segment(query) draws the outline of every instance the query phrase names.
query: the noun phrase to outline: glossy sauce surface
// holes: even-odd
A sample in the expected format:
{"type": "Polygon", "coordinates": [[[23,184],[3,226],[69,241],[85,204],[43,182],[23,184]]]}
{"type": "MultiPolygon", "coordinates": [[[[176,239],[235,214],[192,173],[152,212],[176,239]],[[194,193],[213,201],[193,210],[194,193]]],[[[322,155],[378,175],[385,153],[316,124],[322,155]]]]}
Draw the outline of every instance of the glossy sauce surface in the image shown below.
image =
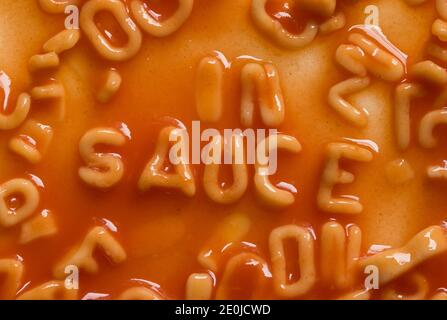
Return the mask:
{"type": "MultiPolygon", "coordinates": [[[[68,250],[80,242],[91,227],[103,225],[109,228],[127,252],[127,261],[115,266],[98,254],[100,270],[96,275],[80,274],[81,297],[91,293],[105,294],[107,298],[116,298],[123,290],[139,284],[154,287],[167,298],[184,299],[186,280],[191,273],[208,272],[196,259],[224,218],[235,213],[246,215],[250,221],[250,229],[240,243],[230,243],[217,250],[221,256],[216,276],[218,287],[227,261],[239,252],[253,252],[269,263],[268,237],[272,229],[287,223],[312,228],[316,238],[316,269],[320,270],[319,243],[321,226],[332,218],[344,225],[356,223],[363,231],[362,255],[366,255],[371,245],[400,246],[421,230],[429,226],[442,224],[447,217],[446,181],[435,182],[426,178],[426,167],[447,160],[445,127],[438,130],[439,146],[432,151],[419,146],[416,133],[421,117],[429,111],[436,89],[411,108],[412,133],[410,149],[402,153],[397,149],[393,127],[393,93],[395,85],[373,79],[371,86],[354,97],[369,113],[369,126],[364,129],[353,128],[329,107],[326,96],[330,88],[350,75],[335,62],[335,51],[340,44],[347,43],[350,26],[364,24],[364,6],[373,3],[381,9],[380,25],[388,40],[408,57],[407,65],[422,60],[426,46],[431,39],[430,29],[435,16],[433,2],[412,8],[399,1],[344,1],[336,8],[346,14],[347,23],[343,29],[327,36],[320,36],[309,46],[300,50],[285,50],[277,46],[255,28],[250,16],[250,1],[196,0],[191,15],[179,31],[164,39],[144,35],[143,47],[132,60],[121,63],[110,63],[98,57],[84,36],[74,50],[61,54],[61,67],[51,76],[64,83],[67,95],[65,121],[57,122],[52,104],[34,103],[31,113],[32,118],[53,126],[55,134],[49,150],[41,163],[30,165],[7,149],[8,141],[18,130],[0,132],[0,182],[19,177],[32,179],[39,187],[40,201],[38,212],[47,209],[53,211],[60,231],[52,237],[21,246],[18,242],[20,227],[0,229],[0,258],[22,257],[25,266],[24,289],[52,280],[53,266],[68,250]],[[253,167],[249,171],[249,187],[243,199],[234,205],[218,205],[208,199],[203,190],[203,165],[192,166],[198,192],[190,199],[174,191],[152,190],[142,193],[137,189],[137,182],[146,164],[152,156],[159,130],[176,119],[190,129],[192,121],[197,120],[194,95],[194,81],[198,62],[208,54],[226,58],[224,106],[223,118],[214,128],[240,128],[240,70],[247,61],[270,61],[278,68],[286,106],[286,120],[279,130],[298,138],[304,150],[297,155],[279,154],[279,171],[272,180],[280,186],[293,185],[296,190],[295,204],[283,210],[271,210],[256,198],[252,181],[253,167]],[[325,213],[317,208],[316,197],[324,164],[326,143],[353,140],[366,144],[375,154],[371,163],[345,162],[342,166],[356,176],[355,183],[334,188],[334,195],[356,195],[366,209],[356,217],[325,213]],[[112,190],[101,191],[88,187],[79,178],[77,169],[84,164],[78,152],[79,140],[86,131],[96,127],[114,127],[128,138],[124,147],[98,147],[100,151],[118,153],[125,165],[124,177],[112,190]],[[96,102],[95,95],[101,82],[100,77],[111,67],[116,68],[122,76],[122,87],[107,105],[96,102]],[[410,182],[396,187],[386,180],[385,168],[389,161],[406,158],[416,174],[410,182]]],[[[63,28],[63,17],[45,14],[34,1],[16,0],[0,2],[0,43],[5,43],[0,52],[0,99],[4,98],[3,110],[14,106],[19,93],[33,83],[47,81],[47,74],[30,75],[27,69],[27,59],[38,52],[45,41],[63,28]],[[19,21],[28,21],[29,28],[19,21]]],[[[271,275],[265,274],[265,287],[257,288],[256,276],[246,264],[229,283],[233,291],[229,298],[279,298],[272,289],[271,275]]],[[[430,293],[447,286],[447,254],[416,267],[430,282],[430,293]]],[[[310,15],[288,10],[283,1],[274,0],[267,3],[269,15],[278,18],[291,33],[301,30],[301,19],[310,15]]],[[[354,287],[339,292],[320,280],[305,298],[334,298],[363,286],[361,277],[354,287]]],[[[116,24],[105,14],[97,17],[97,24],[115,45],[126,41],[116,30],[116,24]]],[[[153,16],[160,20],[176,10],[177,1],[147,1],[153,16]]],[[[290,280],[299,278],[299,269],[293,262],[298,254],[286,249],[290,280]]],[[[221,179],[230,184],[229,170],[225,169],[221,179]]],[[[256,127],[262,127],[258,118],[256,127]]]]}

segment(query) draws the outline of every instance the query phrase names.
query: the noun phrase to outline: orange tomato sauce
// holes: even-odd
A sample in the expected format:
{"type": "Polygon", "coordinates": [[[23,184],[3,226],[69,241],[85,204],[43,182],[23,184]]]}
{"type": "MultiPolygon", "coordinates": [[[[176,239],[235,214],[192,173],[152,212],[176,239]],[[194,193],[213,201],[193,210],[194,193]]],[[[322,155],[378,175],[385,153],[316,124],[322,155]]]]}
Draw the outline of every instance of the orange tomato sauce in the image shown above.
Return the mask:
{"type": "MultiPolygon", "coordinates": [[[[253,252],[270,264],[268,241],[270,231],[287,223],[311,228],[315,235],[315,256],[317,276],[321,267],[319,258],[321,226],[332,218],[344,225],[355,223],[363,230],[362,255],[366,255],[371,245],[401,246],[419,231],[431,225],[442,225],[447,217],[446,182],[431,182],[426,176],[427,166],[441,163],[447,158],[444,127],[437,131],[439,145],[434,151],[422,149],[417,142],[417,129],[421,118],[429,109],[434,92],[411,107],[412,135],[410,148],[402,153],[397,148],[393,126],[393,94],[395,85],[374,79],[365,93],[357,97],[369,112],[369,126],[363,130],[351,127],[327,104],[327,94],[331,86],[351,76],[335,62],[335,49],[347,40],[349,27],[363,24],[365,1],[344,1],[336,8],[346,14],[347,23],[343,29],[327,36],[320,36],[309,46],[300,50],[287,50],[277,46],[255,27],[250,16],[250,1],[195,0],[192,14],[181,28],[171,36],[160,38],[144,35],[142,48],[132,60],[118,63],[106,61],[99,57],[84,35],[75,48],[61,55],[61,66],[54,72],[31,76],[27,70],[27,60],[39,51],[44,42],[63,28],[64,16],[46,14],[34,2],[22,0],[0,2],[0,42],[7,44],[0,49],[0,70],[11,79],[11,95],[0,92],[0,99],[5,97],[9,107],[14,106],[19,93],[36,83],[46,83],[51,76],[63,83],[67,93],[65,121],[57,121],[55,103],[34,103],[29,117],[52,126],[55,138],[41,163],[31,165],[7,149],[8,142],[20,129],[0,132],[0,182],[19,177],[31,179],[39,184],[40,202],[37,212],[47,209],[53,211],[58,227],[58,234],[22,245],[18,241],[21,226],[0,229],[0,258],[22,257],[25,268],[22,291],[53,279],[52,268],[70,249],[79,244],[92,226],[103,225],[117,231],[112,233],[126,251],[128,260],[116,266],[98,253],[99,272],[94,275],[80,272],[80,297],[95,293],[116,299],[125,289],[138,285],[153,287],[168,299],[184,299],[186,280],[191,273],[208,272],[198,261],[197,257],[224,219],[233,213],[242,213],[250,219],[250,229],[241,242],[221,248],[218,270],[215,274],[217,288],[227,260],[240,252],[253,252]],[[194,197],[188,198],[176,191],[152,190],[143,193],[138,190],[137,182],[146,164],[152,158],[159,130],[178,120],[190,130],[192,121],[198,120],[194,100],[196,66],[205,55],[225,56],[228,62],[224,77],[224,113],[218,125],[202,124],[202,128],[240,128],[240,69],[249,61],[271,62],[278,68],[286,107],[286,120],[279,130],[298,139],[304,149],[297,155],[279,153],[279,168],[272,180],[275,184],[285,182],[296,187],[295,204],[283,210],[273,210],[262,204],[255,194],[253,183],[253,166],[249,168],[249,186],[243,198],[234,205],[218,205],[209,200],[203,189],[203,165],[192,165],[197,191],[194,197]],[[358,196],[365,210],[356,216],[325,213],[318,209],[316,199],[324,164],[326,143],[353,139],[379,146],[371,163],[343,162],[343,167],[355,175],[355,183],[334,188],[333,194],[358,196]],[[99,149],[119,154],[125,165],[124,178],[111,190],[98,190],[87,186],[78,176],[78,169],[85,164],[79,154],[79,140],[86,131],[96,127],[113,127],[128,135],[125,146],[99,149]],[[101,76],[110,68],[116,68],[122,77],[122,87],[108,104],[96,103],[95,95],[103,80],[101,76]],[[387,181],[385,171],[386,163],[399,158],[407,159],[416,175],[409,183],[396,187],[387,181]]],[[[422,60],[424,49],[430,39],[430,28],[435,16],[433,3],[413,8],[398,1],[375,0],[381,11],[381,27],[388,39],[409,57],[409,63],[422,60]]],[[[447,254],[416,267],[429,281],[431,295],[439,288],[447,288],[447,254]]],[[[354,287],[343,291],[332,289],[330,284],[319,281],[303,299],[331,299],[363,287],[361,272],[354,287]]],[[[234,298],[250,298],[256,284],[246,266],[230,282],[234,298]]],[[[97,24],[115,45],[125,43],[126,39],[109,15],[97,16],[97,24]]],[[[147,1],[147,5],[161,21],[176,10],[177,1],[147,1]]],[[[302,15],[294,16],[293,10],[279,19],[291,33],[300,31],[302,15]]],[[[299,253],[289,248],[287,254],[289,280],[296,280],[300,274],[295,261],[299,253]]],[[[271,276],[266,278],[267,287],[257,292],[257,298],[280,299],[273,289],[271,276]]],[[[284,10],[284,1],[269,1],[267,6],[270,15],[275,17],[284,10]]],[[[230,168],[224,168],[221,180],[231,184],[230,168]]],[[[257,114],[256,128],[262,128],[257,114]]],[[[3,75],[0,86],[6,88],[3,75]]],[[[373,297],[380,298],[380,289],[373,297]]]]}

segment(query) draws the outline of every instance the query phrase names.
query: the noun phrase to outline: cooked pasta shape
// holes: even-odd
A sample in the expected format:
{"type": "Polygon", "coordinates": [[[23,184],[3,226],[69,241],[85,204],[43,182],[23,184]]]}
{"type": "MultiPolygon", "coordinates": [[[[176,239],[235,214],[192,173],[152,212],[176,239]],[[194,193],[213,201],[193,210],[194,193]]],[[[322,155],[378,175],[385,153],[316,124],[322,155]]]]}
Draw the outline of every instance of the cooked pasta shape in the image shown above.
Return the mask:
{"type": "Polygon", "coordinates": [[[22,262],[18,260],[12,259],[0,259],[0,275],[1,279],[0,292],[0,296],[3,299],[13,299],[19,289],[20,284],[22,279],[24,267],[22,262]]]}
{"type": "Polygon", "coordinates": [[[441,19],[436,19],[432,26],[432,34],[437,37],[440,41],[445,42],[447,41],[447,22],[441,19]]]}
{"type": "Polygon", "coordinates": [[[341,82],[335,85],[330,89],[328,97],[328,101],[330,106],[336,111],[346,120],[351,124],[358,127],[365,127],[368,122],[368,116],[366,112],[355,106],[345,99],[344,96],[360,92],[369,86],[370,82],[369,77],[365,77],[361,78],[357,77],[354,77],[347,80],[341,82]]]}
{"type": "Polygon", "coordinates": [[[25,292],[17,297],[17,300],[78,300],[78,290],[74,289],[67,289],[64,281],[49,281],[25,292]]]}
{"type": "Polygon", "coordinates": [[[22,224],[21,229],[19,242],[22,244],[26,244],[38,239],[50,237],[58,232],[58,228],[52,212],[48,210],[43,210],[39,215],[22,224]]]}
{"type": "Polygon", "coordinates": [[[31,91],[31,97],[36,100],[40,100],[51,99],[61,98],[65,95],[65,91],[63,85],[58,83],[52,83],[47,85],[34,87],[31,91]]]}
{"type": "Polygon", "coordinates": [[[391,285],[387,286],[384,290],[382,294],[381,298],[385,300],[421,300],[425,299],[428,294],[429,290],[429,285],[427,280],[424,276],[419,273],[412,273],[409,277],[409,279],[412,283],[415,288],[414,293],[407,295],[401,294],[391,285]]]}
{"type": "Polygon", "coordinates": [[[400,80],[403,76],[405,72],[405,68],[401,61],[390,53],[381,48],[376,44],[365,36],[357,33],[352,33],[349,37],[350,42],[358,46],[366,55],[363,61],[368,71],[372,74],[380,79],[391,82],[400,80]]]}
{"type": "Polygon", "coordinates": [[[316,272],[314,252],[314,239],[311,233],[308,229],[294,225],[286,225],[277,228],[272,231],[269,238],[269,246],[274,290],[279,296],[287,298],[295,298],[303,295],[309,292],[316,282],[316,272]],[[284,244],[285,239],[293,239],[297,243],[299,255],[298,261],[300,278],[295,283],[288,283],[287,264],[285,253],[284,244]]]}
{"type": "Polygon", "coordinates": [[[419,62],[411,66],[409,72],[411,76],[415,79],[419,81],[436,85],[441,86],[445,86],[447,83],[447,70],[444,68],[429,60],[419,62]]]}
{"type": "Polygon", "coordinates": [[[439,226],[431,226],[420,232],[408,241],[406,244],[399,248],[386,250],[377,254],[364,258],[360,260],[360,266],[364,268],[371,265],[377,267],[380,273],[379,282],[380,286],[385,285],[412,269],[421,263],[447,251],[447,239],[445,231],[439,226]]]}
{"type": "Polygon", "coordinates": [[[30,181],[26,179],[16,178],[3,183],[0,187],[0,225],[4,227],[11,227],[20,223],[33,214],[39,203],[39,193],[36,186],[30,181]],[[20,197],[19,206],[16,207],[10,203],[10,198],[20,197]]]}
{"type": "Polygon", "coordinates": [[[223,82],[224,66],[220,60],[214,57],[205,57],[200,62],[197,69],[195,84],[195,89],[196,109],[201,121],[211,122],[215,122],[219,121],[222,115],[223,107],[223,82]]]}
{"type": "Polygon", "coordinates": [[[443,20],[447,20],[447,5],[444,0],[435,0],[435,2],[436,10],[438,14],[443,20]]]}
{"type": "Polygon", "coordinates": [[[3,114],[5,113],[0,112],[0,130],[8,130],[13,129],[19,126],[27,117],[30,110],[31,104],[31,99],[30,95],[26,93],[23,93],[19,95],[14,111],[8,114],[3,114]]]}
{"type": "Polygon", "coordinates": [[[125,4],[119,0],[90,0],[83,6],[80,17],[80,24],[82,29],[100,56],[108,60],[117,61],[123,61],[128,60],[137,54],[141,47],[142,41],[142,36],[141,32],[132,19],[128,15],[125,4]],[[95,15],[101,11],[108,11],[113,15],[123,31],[127,36],[127,43],[121,47],[114,46],[104,35],[98,28],[95,22],[95,15]]]}
{"type": "Polygon", "coordinates": [[[397,86],[395,90],[395,95],[394,99],[395,107],[394,123],[396,135],[397,144],[400,150],[404,150],[407,149],[410,143],[410,113],[411,101],[415,98],[420,98],[426,95],[426,91],[422,85],[414,83],[404,83],[397,86]]]}
{"type": "Polygon", "coordinates": [[[102,103],[106,103],[110,101],[112,98],[118,91],[121,85],[122,80],[121,76],[118,71],[114,69],[111,69],[107,71],[106,79],[105,81],[99,90],[97,94],[97,100],[102,103]]]}
{"type": "Polygon", "coordinates": [[[356,269],[360,255],[362,237],[360,228],[355,225],[349,225],[346,229],[341,225],[333,220],[324,224],[322,228],[320,248],[321,274],[322,280],[334,286],[338,289],[344,289],[352,285],[355,279],[356,269]]]}
{"type": "Polygon", "coordinates": [[[152,188],[159,188],[178,189],[191,198],[196,192],[195,180],[187,160],[183,153],[177,156],[178,163],[173,165],[175,169],[175,173],[168,173],[163,170],[163,167],[169,153],[170,145],[171,143],[170,138],[176,138],[179,143],[187,143],[183,134],[183,129],[172,127],[164,127],[161,131],[158,137],[156,148],[153,156],[144,169],[139,179],[138,186],[141,191],[146,191],[152,188]]]}
{"type": "Polygon", "coordinates": [[[397,159],[392,161],[391,161],[386,165],[385,169],[386,177],[388,181],[391,185],[397,186],[398,185],[402,185],[412,180],[415,176],[414,170],[408,161],[404,159],[397,159]]]}
{"type": "Polygon", "coordinates": [[[341,159],[347,159],[360,162],[369,162],[372,160],[373,156],[372,152],[367,149],[360,146],[346,143],[331,143],[327,146],[326,153],[327,155],[325,167],[323,172],[317,197],[317,204],[320,209],[327,212],[343,214],[360,214],[363,210],[363,205],[357,200],[346,197],[337,198],[332,195],[333,188],[338,184],[348,184],[354,182],[355,178],[353,174],[340,168],[340,163],[341,159]]]}
{"type": "MultiPolygon", "coordinates": [[[[425,115],[421,121],[419,131],[419,141],[421,145],[425,148],[432,148],[436,147],[437,143],[436,139],[433,133],[435,127],[441,124],[447,124],[447,109],[441,109],[430,112],[425,115]]],[[[427,173],[430,179],[447,179],[447,168],[444,166],[432,166],[427,169],[427,173]]]]}
{"type": "Polygon", "coordinates": [[[427,47],[427,53],[431,56],[441,61],[441,62],[446,63],[447,61],[447,49],[442,48],[442,47],[437,44],[433,43],[429,43],[427,47]]]}
{"type": "Polygon", "coordinates": [[[44,69],[48,69],[58,67],[60,62],[59,60],[59,56],[54,52],[50,52],[48,53],[35,55],[31,57],[28,64],[30,72],[34,72],[39,71],[44,69]]]}
{"type": "Polygon", "coordinates": [[[28,120],[22,127],[18,136],[12,138],[9,143],[10,150],[19,155],[32,164],[40,162],[50,146],[53,136],[53,129],[48,125],[41,124],[34,120],[28,120]]]}
{"type": "Polygon", "coordinates": [[[279,45],[291,49],[299,49],[308,45],[316,38],[318,31],[318,23],[311,19],[306,25],[304,31],[299,34],[294,34],[289,32],[282,26],[280,22],[269,16],[265,7],[268,0],[252,0],[251,9],[251,14],[254,22],[257,28],[264,33],[279,45]]]}
{"type": "Polygon", "coordinates": [[[45,11],[52,14],[63,13],[65,12],[65,8],[70,5],[80,5],[83,0],[39,0],[40,7],[45,11]]]}
{"type": "Polygon", "coordinates": [[[365,54],[361,48],[357,46],[350,44],[342,44],[337,48],[335,56],[336,62],[352,73],[357,75],[361,77],[367,77],[368,71],[364,65],[363,61],[365,54]]]}
{"type": "Polygon", "coordinates": [[[188,277],[186,285],[186,300],[211,300],[213,292],[214,282],[211,276],[207,273],[193,273],[188,277]]]}
{"type": "Polygon", "coordinates": [[[322,23],[319,27],[319,33],[322,35],[326,35],[334,32],[341,29],[345,26],[346,22],[346,18],[344,14],[340,12],[330,18],[322,23]]]}
{"type": "Polygon", "coordinates": [[[268,264],[260,257],[253,253],[241,253],[228,260],[226,264],[220,281],[217,286],[215,300],[229,300],[233,298],[231,284],[232,280],[239,272],[240,268],[244,266],[254,270],[250,272],[250,276],[254,277],[253,286],[252,288],[244,288],[244,290],[251,289],[249,299],[258,299],[260,298],[268,283],[269,277],[269,273],[265,274],[268,269],[268,264]]]}
{"type": "Polygon", "coordinates": [[[274,65],[270,64],[263,65],[256,63],[248,63],[242,68],[241,75],[241,85],[242,89],[241,100],[241,121],[242,125],[249,127],[253,126],[254,110],[256,104],[260,105],[259,106],[261,118],[264,124],[270,127],[279,127],[284,120],[285,114],[285,109],[283,96],[279,78],[278,71],[274,65]]]}
{"type": "MultiPolygon", "coordinates": [[[[236,202],[242,198],[246,191],[248,186],[248,169],[244,158],[242,163],[238,163],[236,159],[238,153],[244,153],[244,143],[243,136],[233,135],[231,143],[232,147],[232,164],[231,164],[233,175],[232,184],[228,187],[222,187],[219,178],[220,167],[222,166],[223,160],[218,163],[214,163],[214,161],[210,161],[211,163],[205,165],[203,176],[203,184],[205,192],[210,199],[219,204],[231,204],[236,202]]],[[[214,137],[211,142],[216,146],[213,150],[220,149],[223,155],[224,149],[224,139],[221,135],[214,137]]]]}
{"type": "MultiPolygon", "coordinates": [[[[35,300],[163,300],[182,298],[191,301],[257,299],[416,300],[447,300],[447,229],[445,189],[447,181],[447,154],[442,158],[447,138],[447,0],[356,1],[352,0],[39,0],[0,1],[0,27],[2,48],[0,66],[0,141],[4,142],[0,163],[0,279],[0,299],[35,300]],[[132,110],[119,109],[118,104],[133,106],[132,110]],[[105,119],[105,126],[94,125],[105,119]]],[[[293,316],[303,316],[300,309],[293,316]]]]}
{"type": "Polygon", "coordinates": [[[219,254],[223,248],[229,244],[237,243],[243,240],[249,231],[251,226],[251,221],[247,215],[237,212],[224,218],[222,222],[220,222],[210,239],[206,243],[198,255],[198,261],[201,266],[213,272],[218,272],[220,259],[219,254]]]}
{"type": "Polygon", "coordinates": [[[394,56],[380,47],[367,37],[358,33],[354,33],[349,36],[349,41],[354,45],[343,45],[339,46],[336,52],[336,59],[339,64],[349,71],[361,77],[365,77],[368,72],[380,79],[390,82],[397,81],[402,78],[405,72],[403,64],[394,56]]]}
{"type": "Polygon", "coordinates": [[[105,188],[109,188],[115,185],[122,179],[124,172],[124,165],[118,154],[95,152],[95,145],[104,144],[114,146],[123,146],[126,142],[125,136],[120,132],[113,128],[96,128],[88,131],[81,139],[79,145],[79,149],[82,159],[86,162],[87,166],[81,167],[78,172],[81,179],[87,184],[93,187],[104,189],[105,188]]]}
{"type": "Polygon", "coordinates": [[[60,54],[65,51],[69,50],[76,46],[79,41],[80,37],[80,30],[76,29],[66,29],[61,31],[45,42],[43,46],[43,50],[48,53],[54,52],[56,54],[60,54]]]}
{"type": "Polygon", "coordinates": [[[65,100],[65,88],[60,82],[56,81],[55,82],[41,86],[37,86],[32,89],[30,93],[32,99],[37,101],[42,100],[46,101],[47,100],[56,100],[58,104],[58,117],[61,121],[65,116],[65,107],[66,109],[65,100]]]}
{"type": "Polygon", "coordinates": [[[257,147],[257,155],[258,155],[255,167],[254,183],[257,195],[264,203],[271,207],[282,208],[289,206],[294,203],[295,199],[293,193],[279,188],[273,185],[270,180],[269,166],[273,160],[271,157],[272,153],[282,150],[295,154],[299,153],[301,150],[301,145],[297,139],[291,136],[283,134],[277,134],[275,135],[271,135],[260,142],[257,147]],[[260,163],[259,158],[259,150],[267,151],[268,163],[260,163]]]}
{"type": "Polygon", "coordinates": [[[441,124],[447,124],[447,109],[439,109],[426,114],[421,121],[419,132],[419,141],[421,145],[425,148],[432,148],[436,147],[437,143],[436,139],[433,133],[435,127],[441,124]]]}
{"type": "Polygon", "coordinates": [[[440,41],[445,42],[447,41],[447,5],[444,0],[436,0],[435,2],[436,10],[440,18],[435,20],[435,21],[432,26],[432,34],[437,37],[440,41]]]}
{"type": "Polygon", "coordinates": [[[146,287],[140,286],[138,287],[133,287],[126,290],[117,298],[120,300],[165,300],[159,293],[152,289],[146,287]]]}
{"type": "Polygon", "coordinates": [[[91,274],[96,274],[99,269],[98,263],[93,255],[96,249],[101,249],[104,253],[113,263],[118,264],[124,262],[127,256],[125,251],[119,242],[115,238],[112,233],[103,227],[95,227],[87,234],[80,246],[73,249],[60,261],[56,265],[54,269],[54,276],[59,279],[66,277],[65,270],[66,266],[75,266],[91,274]]]}
{"type": "Polygon", "coordinates": [[[137,23],[146,33],[156,37],[167,37],[175,32],[184,24],[191,14],[195,0],[178,0],[178,7],[175,13],[170,17],[162,21],[159,21],[151,16],[146,9],[145,3],[140,0],[131,0],[130,7],[131,12],[137,23]]]}

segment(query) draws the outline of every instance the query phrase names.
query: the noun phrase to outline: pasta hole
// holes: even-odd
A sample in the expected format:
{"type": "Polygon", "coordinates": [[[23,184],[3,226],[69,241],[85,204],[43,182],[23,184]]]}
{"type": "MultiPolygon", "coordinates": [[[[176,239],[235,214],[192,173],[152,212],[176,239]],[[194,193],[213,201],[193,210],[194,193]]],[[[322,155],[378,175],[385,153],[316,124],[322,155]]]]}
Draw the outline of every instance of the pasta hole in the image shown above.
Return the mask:
{"type": "Polygon", "coordinates": [[[127,36],[120,26],[118,22],[114,16],[110,12],[102,11],[97,13],[95,20],[96,25],[100,31],[108,40],[113,46],[120,47],[125,45],[127,41],[127,36]]]}
{"type": "Polygon", "coordinates": [[[14,193],[9,196],[6,199],[7,206],[11,209],[10,210],[14,212],[24,205],[26,199],[25,198],[23,194],[19,193],[14,193]]]}
{"type": "Polygon", "coordinates": [[[447,142],[446,136],[447,138],[447,124],[443,123],[439,125],[438,125],[434,128],[433,133],[434,136],[438,142],[438,148],[445,149],[447,146],[447,142]]]}
{"type": "Polygon", "coordinates": [[[415,281],[416,278],[408,277],[402,277],[394,282],[392,285],[397,294],[396,298],[401,299],[415,295],[418,295],[422,289],[420,283],[415,281]]]}
{"type": "Polygon", "coordinates": [[[230,296],[227,297],[236,300],[248,300],[253,298],[253,292],[254,288],[258,285],[257,276],[257,270],[254,270],[255,266],[253,265],[258,263],[256,260],[249,259],[240,264],[237,270],[229,280],[227,284],[227,289],[230,296]]]}
{"type": "Polygon", "coordinates": [[[231,187],[234,181],[233,171],[232,169],[232,165],[228,164],[223,164],[220,166],[219,175],[219,183],[221,188],[224,189],[231,187]]]}
{"type": "MultiPolygon", "coordinates": [[[[169,157],[166,157],[166,158],[163,163],[162,167],[162,171],[163,171],[168,174],[175,174],[176,172],[175,167],[170,161],[169,157]]],[[[177,155],[177,156],[179,159],[181,155],[180,151],[177,155]]]]}
{"type": "Polygon", "coordinates": [[[299,280],[301,275],[300,276],[299,257],[299,251],[297,243],[295,239],[291,238],[286,238],[283,243],[286,263],[286,275],[288,283],[293,283],[299,280]]]}
{"type": "Polygon", "coordinates": [[[269,15],[274,19],[280,22],[284,29],[293,34],[298,34],[302,32],[305,28],[306,24],[312,16],[307,12],[298,7],[293,1],[281,0],[269,0],[266,4],[266,10],[269,15]]]}

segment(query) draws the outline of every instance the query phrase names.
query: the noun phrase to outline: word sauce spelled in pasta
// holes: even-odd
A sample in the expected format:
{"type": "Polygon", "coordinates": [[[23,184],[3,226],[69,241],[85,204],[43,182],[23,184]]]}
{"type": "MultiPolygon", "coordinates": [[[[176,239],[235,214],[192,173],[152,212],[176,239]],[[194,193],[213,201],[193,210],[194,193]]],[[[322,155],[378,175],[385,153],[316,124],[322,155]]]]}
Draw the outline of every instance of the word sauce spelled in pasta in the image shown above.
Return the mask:
{"type": "Polygon", "coordinates": [[[236,0],[0,0],[0,274],[0,299],[37,300],[270,300],[279,299],[382,300],[447,300],[447,0],[236,0]]]}

